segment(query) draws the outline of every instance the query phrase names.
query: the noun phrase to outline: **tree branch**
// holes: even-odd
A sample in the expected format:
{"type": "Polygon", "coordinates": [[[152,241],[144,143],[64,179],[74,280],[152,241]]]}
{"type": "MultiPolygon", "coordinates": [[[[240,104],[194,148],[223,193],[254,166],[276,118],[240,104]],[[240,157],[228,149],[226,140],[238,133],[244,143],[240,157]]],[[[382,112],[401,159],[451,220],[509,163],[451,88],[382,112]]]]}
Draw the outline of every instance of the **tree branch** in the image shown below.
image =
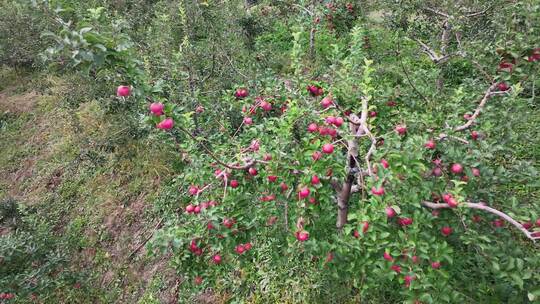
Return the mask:
{"type": "Polygon", "coordinates": [[[490,97],[491,97],[493,93],[495,88],[497,87],[497,83],[493,83],[486,91],[478,106],[473,114],[469,120],[464,124],[453,129],[455,131],[462,131],[467,129],[471,126],[482,110],[490,97]]]}
{"type": "MultiPolygon", "coordinates": [[[[463,205],[469,208],[485,211],[496,215],[505,220],[517,228],[526,235],[526,237],[533,241],[540,239],[540,236],[533,236],[533,233],[524,228],[521,224],[505,213],[485,205],[476,203],[464,203],[463,205]]],[[[444,203],[434,203],[425,201],[420,204],[426,207],[433,209],[439,209],[452,208],[448,204],[444,203]]]]}

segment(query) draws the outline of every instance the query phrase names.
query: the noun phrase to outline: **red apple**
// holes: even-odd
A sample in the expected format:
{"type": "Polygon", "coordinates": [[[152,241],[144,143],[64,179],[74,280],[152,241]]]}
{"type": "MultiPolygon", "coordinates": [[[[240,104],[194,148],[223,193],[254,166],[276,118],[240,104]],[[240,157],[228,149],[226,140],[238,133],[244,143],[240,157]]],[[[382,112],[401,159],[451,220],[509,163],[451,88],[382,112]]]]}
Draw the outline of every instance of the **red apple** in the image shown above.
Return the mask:
{"type": "Polygon", "coordinates": [[[263,156],[263,160],[266,161],[271,161],[272,159],[272,155],[267,153],[263,156]]]}
{"type": "Polygon", "coordinates": [[[297,232],[296,233],[296,237],[298,241],[303,242],[308,240],[309,238],[309,233],[306,231],[299,231],[297,232]]]}
{"type": "Polygon", "coordinates": [[[396,131],[398,135],[405,135],[407,131],[407,129],[405,125],[398,125],[395,127],[395,131],[396,131]]]}
{"type": "Polygon", "coordinates": [[[248,173],[252,176],[256,176],[258,173],[257,169],[253,167],[251,167],[248,169],[248,173]]]}
{"type": "Polygon", "coordinates": [[[313,151],[312,158],[315,161],[319,160],[322,156],[322,153],[319,151],[315,151],[314,153],[313,151]]]}
{"type": "Polygon", "coordinates": [[[192,213],[194,211],[195,207],[194,205],[190,204],[186,206],[185,211],[188,213],[192,213]]]}
{"type": "Polygon", "coordinates": [[[473,215],[472,220],[473,222],[478,223],[482,220],[480,216],[478,215],[473,215]]]}
{"type": "Polygon", "coordinates": [[[383,258],[388,261],[392,261],[394,260],[393,258],[389,253],[385,252],[384,251],[383,258]]]}
{"type": "Polygon", "coordinates": [[[239,182],[236,180],[231,180],[230,185],[232,188],[237,188],[239,186],[239,182]]]}
{"type": "Polygon", "coordinates": [[[412,277],[411,275],[408,275],[404,276],[404,283],[406,287],[409,287],[411,283],[415,278],[412,274],[412,277]]]}
{"type": "Polygon", "coordinates": [[[117,87],[117,96],[120,97],[126,97],[130,95],[131,93],[131,87],[122,85],[117,87]]]}
{"type": "Polygon", "coordinates": [[[369,222],[367,221],[363,221],[362,224],[362,231],[364,235],[368,230],[369,228],[369,222]]]}
{"type": "Polygon", "coordinates": [[[413,224],[413,219],[411,218],[399,218],[398,220],[398,224],[403,227],[405,227],[413,224]]]}
{"type": "Polygon", "coordinates": [[[241,254],[245,252],[245,248],[241,243],[239,246],[238,244],[235,248],[235,252],[238,254],[241,254]]]}
{"type": "Polygon", "coordinates": [[[476,131],[471,131],[471,138],[474,140],[478,140],[479,136],[479,133],[476,131]]]}
{"type": "Polygon", "coordinates": [[[398,265],[392,265],[390,268],[397,273],[401,273],[401,267],[398,265]]]}
{"type": "Polygon", "coordinates": [[[427,141],[424,146],[428,149],[434,149],[436,148],[436,144],[434,140],[431,139],[427,141]]]}
{"type": "Polygon", "coordinates": [[[253,119],[250,117],[244,117],[243,122],[245,125],[249,125],[248,126],[253,124],[253,119]]]}
{"type": "Polygon", "coordinates": [[[396,211],[391,207],[386,207],[385,210],[386,214],[388,218],[392,218],[396,216],[396,211]]]}
{"type": "Polygon", "coordinates": [[[174,124],[174,122],[172,118],[167,118],[157,124],[157,128],[160,129],[169,130],[173,128],[174,124]]]}
{"type": "Polygon", "coordinates": [[[319,180],[318,176],[314,175],[311,180],[312,185],[316,185],[320,183],[320,178],[319,180]]]}
{"type": "Polygon", "coordinates": [[[249,242],[245,244],[244,243],[244,247],[246,251],[250,250],[252,248],[252,244],[249,242]]]}
{"type": "Polygon", "coordinates": [[[309,124],[307,129],[309,133],[310,132],[311,133],[316,132],[319,128],[317,124],[313,123],[309,124]]]}
{"type": "Polygon", "coordinates": [[[203,282],[203,278],[199,276],[196,276],[194,279],[194,284],[197,285],[201,285],[203,282]]]}
{"type": "Polygon", "coordinates": [[[385,192],[384,187],[380,186],[379,188],[376,188],[374,185],[371,190],[372,194],[376,196],[382,196],[385,192]]]}
{"type": "Polygon", "coordinates": [[[273,175],[271,175],[267,177],[270,182],[275,182],[277,180],[277,176],[273,175]]]}
{"type": "Polygon", "coordinates": [[[299,196],[301,199],[306,198],[309,196],[310,192],[309,188],[306,187],[302,188],[299,192],[299,196]]]}
{"type": "Polygon", "coordinates": [[[330,107],[333,103],[333,101],[331,97],[330,96],[326,96],[328,97],[323,98],[321,102],[321,106],[324,108],[326,108],[330,107]]]}
{"type": "Polygon", "coordinates": [[[471,169],[472,171],[473,176],[478,177],[480,176],[480,170],[477,168],[473,168],[471,169]]]}
{"type": "Polygon", "coordinates": [[[267,111],[267,112],[272,110],[272,106],[269,102],[265,101],[262,101],[260,104],[261,108],[265,111],[267,111]]]}
{"type": "Polygon", "coordinates": [[[334,124],[336,119],[334,116],[329,116],[325,118],[325,122],[328,124],[334,124]]]}
{"type": "Polygon", "coordinates": [[[344,121],[344,119],[340,117],[336,117],[333,124],[337,127],[339,128],[339,127],[343,125],[344,121]]]}
{"type": "Polygon", "coordinates": [[[333,153],[334,149],[334,146],[330,143],[326,143],[328,144],[324,144],[322,148],[322,152],[328,154],[329,154],[333,153]]]}
{"type": "Polygon", "coordinates": [[[526,222],[522,223],[522,226],[523,228],[528,230],[528,229],[532,228],[533,225],[532,224],[529,220],[528,222],[526,222]]]}
{"type": "Polygon", "coordinates": [[[442,176],[442,169],[440,167],[436,167],[432,169],[432,175],[438,177],[442,176]]]}
{"type": "Polygon", "coordinates": [[[447,202],[447,203],[451,208],[455,208],[458,206],[458,202],[459,201],[455,200],[455,198],[451,197],[447,202]]]}
{"type": "Polygon", "coordinates": [[[222,262],[222,258],[221,255],[217,254],[213,256],[212,259],[213,263],[216,264],[220,264],[222,262]]]}
{"type": "Polygon", "coordinates": [[[452,235],[453,229],[450,227],[446,226],[441,229],[441,233],[445,236],[449,236],[451,233],[452,235]]]}
{"type": "Polygon", "coordinates": [[[385,159],[381,159],[380,164],[381,162],[381,164],[385,169],[389,168],[389,162],[385,159]]]}
{"type": "Polygon", "coordinates": [[[451,172],[455,174],[459,174],[463,172],[463,167],[462,165],[458,163],[453,163],[455,164],[452,164],[451,168],[451,172]]]}
{"type": "Polygon", "coordinates": [[[439,269],[441,265],[441,263],[437,261],[435,261],[431,263],[431,267],[434,269],[439,269]]]}
{"type": "Polygon", "coordinates": [[[510,87],[506,82],[499,82],[497,85],[498,90],[501,91],[507,91],[511,88],[510,87]]]}
{"type": "Polygon", "coordinates": [[[158,102],[150,104],[149,109],[151,113],[157,116],[163,115],[164,114],[163,109],[164,111],[164,106],[162,103],[158,102]]]}
{"type": "Polygon", "coordinates": [[[360,236],[360,235],[359,231],[355,229],[353,232],[353,236],[356,238],[359,238],[360,236]]]}
{"type": "Polygon", "coordinates": [[[377,116],[377,112],[375,111],[370,111],[369,113],[369,117],[373,118],[377,116]]]}
{"type": "Polygon", "coordinates": [[[283,192],[289,189],[288,188],[288,187],[283,181],[280,185],[281,191],[283,192]]]}
{"type": "Polygon", "coordinates": [[[538,218],[535,223],[536,225],[536,226],[540,227],[540,218],[538,218]]]}
{"type": "Polygon", "coordinates": [[[249,94],[247,89],[243,88],[238,88],[240,89],[237,89],[234,95],[237,99],[242,99],[246,98],[249,94]]]}

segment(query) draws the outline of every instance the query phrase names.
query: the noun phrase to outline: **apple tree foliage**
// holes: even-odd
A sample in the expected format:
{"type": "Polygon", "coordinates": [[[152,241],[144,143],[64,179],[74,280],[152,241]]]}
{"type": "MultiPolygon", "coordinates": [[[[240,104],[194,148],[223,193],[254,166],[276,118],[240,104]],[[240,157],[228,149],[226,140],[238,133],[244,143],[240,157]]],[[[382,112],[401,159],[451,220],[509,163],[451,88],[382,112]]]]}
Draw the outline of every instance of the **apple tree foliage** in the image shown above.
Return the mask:
{"type": "Polygon", "coordinates": [[[539,217],[538,150],[527,143],[536,143],[540,60],[540,5],[534,1],[466,1],[458,5],[455,1],[339,1],[263,1],[244,7],[240,1],[231,1],[228,8],[239,10],[238,15],[220,10],[218,1],[179,4],[173,19],[164,15],[160,28],[178,35],[172,44],[164,34],[154,37],[160,43],[148,42],[150,53],[139,50],[115,23],[109,27],[88,26],[97,21],[83,18],[76,26],[65,23],[63,31],[48,34],[58,42],[48,52],[49,58],[64,58],[70,50],[72,66],[84,66],[87,72],[110,82],[111,91],[121,84],[132,87],[130,96],[111,98],[111,104],[125,105],[125,119],[138,120],[158,144],[178,152],[177,174],[155,204],[163,211],[164,222],[147,247],[152,254],[170,254],[170,261],[182,276],[185,300],[208,287],[235,300],[248,299],[255,302],[276,301],[289,297],[299,302],[358,301],[423,303],[498,302],[523,303],[540,299],[539,217]],[[174,50],[160,50],[159,43],[176,45],[174,50]],[[516,152],[528,159],[516,161],[516,152]],[[210,87],[218,89],[208,94],[203,91],[210,87]]]}

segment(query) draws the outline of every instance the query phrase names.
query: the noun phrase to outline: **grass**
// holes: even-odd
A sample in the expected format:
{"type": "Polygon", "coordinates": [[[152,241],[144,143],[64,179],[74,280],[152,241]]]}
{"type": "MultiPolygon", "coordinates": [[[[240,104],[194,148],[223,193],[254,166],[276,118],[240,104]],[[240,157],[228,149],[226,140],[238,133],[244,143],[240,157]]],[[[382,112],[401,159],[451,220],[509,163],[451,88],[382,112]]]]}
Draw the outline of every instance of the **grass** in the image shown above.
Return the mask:
{"type": "Polygon", "coordinates": [[[0,203],[14,202],[19,212],[15,221],[8,219],[4,210],[0,216],[0,232],[11,237],[2,239],[2,247],[35,245],[44,252],[27,255],[31,263],[25,266],[19,263],[0,267],[19,267],[1,282],[13,281],[7,286],[1,286],[2,292],[13,292],[22,303],[34,296],[47,303],[133,302],[144,294],[145,299],[164,297],[165,290],[153,287],[156,283],[174,281],[176,275],[166,271],[167,260],[151,260],[142,252],[136,253],[132,261],[127,257],[151,232],[158,216],[151,201],[163,183],[171,177],[168,167],[174,160],[174,153],[154,146],[150,139],[131,139],[120,126],[111,123],[111,118],[96,99],[82,100],[75,109],[70,103],[71,85],[75,83],[93,86],[87,80],[68,75],[57,77],[38,74],[27,74],[4,67],[0,72],[1,93],[0,110],[0,203]],[[20,274],[34,275],[35,284],[27,284],[20,274]],[[37,272],[32,263],[42,270],[47,265],[54,269],[53,273],[37,272]],[[46,258],[52,254],[63,257],[57,261],[46,258]],[[28,235],[39,235],[33,241],[24,238],[28,235]]]}

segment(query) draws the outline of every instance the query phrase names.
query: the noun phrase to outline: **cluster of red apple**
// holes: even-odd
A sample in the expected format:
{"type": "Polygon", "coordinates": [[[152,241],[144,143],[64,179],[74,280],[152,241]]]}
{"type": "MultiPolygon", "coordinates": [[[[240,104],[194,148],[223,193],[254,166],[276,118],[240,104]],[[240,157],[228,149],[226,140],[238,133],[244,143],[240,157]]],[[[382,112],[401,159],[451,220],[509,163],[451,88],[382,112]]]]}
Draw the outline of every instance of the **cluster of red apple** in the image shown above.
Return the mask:
{"type": "Polygon", "coordinates": [[[218,205],[218,203],[214,201],[210,201],[206,202],[202,202],[201,204],[197,205],[190,204],[185,207],[185,209],[186,213],[191,214],[191,213],[195,214],[199,214],[202,211],[210,207],[214,207],[218,205]]]}
{"type": "MultiPolygon", "coordinates": [[[[390,253],[389,253],[385,251],[383,254],[383,258],[387,261],[392,263],[390,267],[390,269],[394,271],[399,274],[402,272],[402,267],[399,265],[395,264],[395,260],[390,253]]],[[[417,277],[413,274],[408,274],[403,277],[404,279],[404,284],[406,288],[410,287],[410,285],[416,278],[417,277]]],[[[441,265],[442,265],[440,261],[432,261],[431,263],[431,267],[435,270],[440,269],[441,265]]],[[[412,264],[416,264],[420,263],[420,258],[415,255],[411,257],[412,264]]],[[[405,260],[406,258],[407,260],[407,256],[403,256],[405,260]]]]}
{"type": "Polygon", "coordinates": [[[6,300],[10,300],[14,298],[15,296],[15,294],[11,293],[0,293],[0,299],[6,300]]]}

